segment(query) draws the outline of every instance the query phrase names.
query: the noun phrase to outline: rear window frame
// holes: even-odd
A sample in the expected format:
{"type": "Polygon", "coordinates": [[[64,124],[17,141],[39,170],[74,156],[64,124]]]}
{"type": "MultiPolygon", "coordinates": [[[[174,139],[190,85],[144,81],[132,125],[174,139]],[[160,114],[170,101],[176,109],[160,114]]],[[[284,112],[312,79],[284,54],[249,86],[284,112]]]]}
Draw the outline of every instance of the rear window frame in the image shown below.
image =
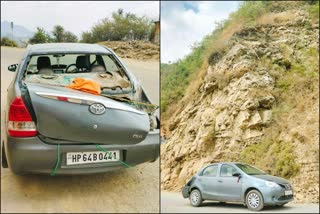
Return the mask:
{"type": "Polygon", "coordinates": [[[26,84],[24,82],[23,80],[27,71],[27,68],[29,64],[32,57],[35,56],[47,55],[64,54],[93,54],[98,55],[96,54],[104,55],[108,55],[112,57],[115,61],[122,69],[122,70],[129,80],[131,84],[131,92],[134,93],[136,92],[136,80],[135,82],[136,77],[128,71],[124,63],[111,51],[110,53],[102,52],[94,52],[96,53],[88,52],[73,52],[69,51],[51,52],[39,52],[31,53],[27,50],[24,56],[22,57],[21,62],[20,71],[19,69],[15,81],[17,81],[20,87],[26,84]]]}

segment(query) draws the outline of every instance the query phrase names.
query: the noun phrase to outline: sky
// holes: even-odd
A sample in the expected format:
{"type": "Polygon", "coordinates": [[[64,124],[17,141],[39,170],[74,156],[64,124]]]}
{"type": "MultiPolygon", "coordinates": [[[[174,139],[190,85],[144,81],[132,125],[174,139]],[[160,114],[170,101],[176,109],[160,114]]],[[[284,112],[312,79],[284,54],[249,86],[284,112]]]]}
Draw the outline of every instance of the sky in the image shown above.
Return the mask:
{"type": "Polygon", "coordinates": [[[54,25],[62,25],[65,29],[74,33],[79,37],[82,32],[90,30],[92,26],[100,20],[107,17],[111,17],[112,12],[116,11],[120,8],[124,9],[125,12],[130,12],[139,15],[145,15],[154,20],[159,20],[159,7],[160,5],[158,1],[148,2],[141,1],[137,2],[127,1],[117,1],[111,2],[95,1],[67,1],[63,2],[53,1],[39,1],[41,2],[31,1],[26,2],[22,1],[1,1],[1,21],[5,20],[10,22],[13,21],[16,25],[21,25],[32,31],[36,31],[37,26],[43,27],[47,31],[52,31],[54,25]]]}
{"type": "Polygon", "coordinates": [[[162,1],[161,4],[161,63],[175,62],[191,52],[191,46],[196,42],[200,42],[205,35],[207,35],[213,31],[215,26],[215,22],[228,18],[230,13],[236,11],[240,2],[236,1],[232,2],[230,1],[226,2],[218,1],[204,1],[200,2],[192,1],[185,2],[181,1],[166,2],[162,1]]]}

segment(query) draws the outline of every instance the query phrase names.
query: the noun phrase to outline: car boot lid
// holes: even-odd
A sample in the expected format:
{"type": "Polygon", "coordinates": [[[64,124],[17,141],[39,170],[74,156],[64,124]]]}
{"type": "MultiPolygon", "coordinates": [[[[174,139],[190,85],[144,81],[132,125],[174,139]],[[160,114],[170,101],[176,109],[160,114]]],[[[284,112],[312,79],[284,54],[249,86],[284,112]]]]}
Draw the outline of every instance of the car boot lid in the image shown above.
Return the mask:
{"type": "Polygon", "coordinates": [[[91,105],[94,103],[99,103],[103,104],[106,108],[119,110],[126,111],[142,115],[147,113],[136,109],[130,106],[114,100],[110,98],[102,96],[95,95],[84,92],[71,89],[65,87],[46,85],[34,83],[27,83],[27,88],[32,88],[32,92],[37,95],[45,98],[58,100],[71,102],[72,103],[76,103],[84,105],[91,105]]]}

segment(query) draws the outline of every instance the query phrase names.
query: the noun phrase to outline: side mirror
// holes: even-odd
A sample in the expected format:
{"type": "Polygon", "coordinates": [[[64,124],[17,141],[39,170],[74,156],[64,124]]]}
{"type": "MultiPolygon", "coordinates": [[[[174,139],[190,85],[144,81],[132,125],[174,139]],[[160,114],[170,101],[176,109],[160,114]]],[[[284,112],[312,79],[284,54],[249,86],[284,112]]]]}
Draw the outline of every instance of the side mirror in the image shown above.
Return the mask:
{"type": "Polygon", "coordinates": [[[8,70],[12,72],[15,72],[18,66],[18,64],[13,64],[8,66],[8,70]]]}
{"type": "Polygon", "coordinates": [[[238,172],[236,172],[231,175],[235,177],[240,177],[242,175],[238,172]]]}

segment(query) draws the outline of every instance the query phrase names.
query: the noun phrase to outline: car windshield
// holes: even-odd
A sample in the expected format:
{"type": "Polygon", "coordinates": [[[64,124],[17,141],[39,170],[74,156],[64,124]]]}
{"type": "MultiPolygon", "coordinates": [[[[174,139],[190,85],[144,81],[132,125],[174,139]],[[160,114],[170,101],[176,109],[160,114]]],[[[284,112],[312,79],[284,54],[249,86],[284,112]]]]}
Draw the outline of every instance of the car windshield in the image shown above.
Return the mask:
{"type": "Polygon", "coordinates": [[[131,84],[128,76],[122,67],[112,55],[108,54],[85,54],[81,53],[77,54],[72,54],[56,53],[58,54],[35,55],[31,56],[24,74],[24,81],[28,82],[59,86],[66,86],[72,84],[73,80],[78,77],[91,80],[99,84],[101,88],[102,92],[110,93],[114,94],[127,92],[131,90],[131,84]]]}
{"type": "Polygon", "coordinates": [[[238,167],[244,172],[249,175],[257,175],[266,174],[265,172],[250,165],[246,164],[236,164],[237,168],[238,167]]]}

